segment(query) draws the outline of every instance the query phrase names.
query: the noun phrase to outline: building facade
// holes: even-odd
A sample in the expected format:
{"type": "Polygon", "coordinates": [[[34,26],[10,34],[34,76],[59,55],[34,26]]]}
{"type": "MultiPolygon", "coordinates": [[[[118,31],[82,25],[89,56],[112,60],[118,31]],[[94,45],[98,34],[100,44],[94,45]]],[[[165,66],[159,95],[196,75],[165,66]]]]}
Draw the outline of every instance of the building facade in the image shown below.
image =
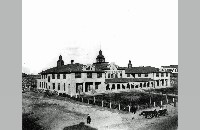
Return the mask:
{"type": "Polygon", "coordinates": [[[96,59],[96,63],[86,65],[75,63],[73,59],[70,64],[64,65],[64,61],[62,60],[62,56],[59,56],[59,60],[57,62],[57,66],[46,70],[40,73],[42,79],[38,79],[37,86],[38,89],[42,89],[46,90],[47,89],[55,91],[59,93],[64,93],[73,96],[79,94],[86,94],[105,93],[123,91],[127,91],[131,89],[144,89],[157,88],[170,87],[170,72],[166,71],[161,71],[157,68],[148,66],[149,67],[133,67],[130,60],[127,67],[120,67],[114,63],[110,63],[106,62],[101,50],[100,50],[98,55],[96,59]]]}

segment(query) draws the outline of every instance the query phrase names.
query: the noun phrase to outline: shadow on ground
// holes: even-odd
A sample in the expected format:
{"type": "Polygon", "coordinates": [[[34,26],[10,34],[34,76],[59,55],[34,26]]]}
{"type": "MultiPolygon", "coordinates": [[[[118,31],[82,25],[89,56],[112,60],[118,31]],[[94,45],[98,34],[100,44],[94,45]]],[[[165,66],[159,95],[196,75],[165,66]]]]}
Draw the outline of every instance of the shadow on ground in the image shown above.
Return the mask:
{"type": "Polygon", "coordinates": [[[32,115],[28,113],[29,114],[22,114],[22,130],[43,130],[45,129],[36,122],[39,120],[37,117],[33,117],[32,115]]]}
{"type": "Polygon", "coordinates": [[[80,122],[82,123],[75,125],[66,127],[62,130],[98,130],[95,128],[93,128],[89,126],[85,125],[85,123],[84,122],[80,122]]]}

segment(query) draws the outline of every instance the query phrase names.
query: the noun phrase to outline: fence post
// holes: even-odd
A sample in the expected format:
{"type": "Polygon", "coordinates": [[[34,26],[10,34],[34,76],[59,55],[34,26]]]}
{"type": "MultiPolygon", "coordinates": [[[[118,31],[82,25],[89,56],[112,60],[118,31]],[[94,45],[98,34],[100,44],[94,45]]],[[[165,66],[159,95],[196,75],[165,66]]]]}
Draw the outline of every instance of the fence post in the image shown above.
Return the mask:
{"type": "Polygon", "coordinates": [[[103,99],[102,101],[102,108],[103,106],[103,99]]]}
{"type": "Polygon", "coordinates": [[[83,96],[82,98],[82,103],[83,101],[83,96]]]}
{"type": "Polygon", "coordinates": [[[154,101],[154,103],[154,108],[156,105],[154,101]]]}
{"type": "Polygon", "coordinates": [[[161,102],[161,107],[162,105],[162,100],[161,102]]]}
{"type": "Polygon", "coordinates": [[[119,111],[120,109],[120,103],[119,105],[119,111]]]}
{"type": "Polygon", "coordinates": [[[173,97],[173,101],[174,103],[174,99],[173,97]]]}
{"type": "Polygon", "coordinates": [[[131,108],[129,104],[128,108],[129,106],[129,111],[130,113],[130,108],[131,108]]]}
{"type": "Polygon", "coordinates": [[[89,103],[89,98],[88,100],[88,105],[89,103]]]}
{"type": "Polygon", "coordinates": [[[95,96],[94,98],[94,104],[95,102],[95,96]]]}
{"type": "Polygon", "coordinates": [[[110,103],[110,109],[111,107],[111,101],[110,103]]]}

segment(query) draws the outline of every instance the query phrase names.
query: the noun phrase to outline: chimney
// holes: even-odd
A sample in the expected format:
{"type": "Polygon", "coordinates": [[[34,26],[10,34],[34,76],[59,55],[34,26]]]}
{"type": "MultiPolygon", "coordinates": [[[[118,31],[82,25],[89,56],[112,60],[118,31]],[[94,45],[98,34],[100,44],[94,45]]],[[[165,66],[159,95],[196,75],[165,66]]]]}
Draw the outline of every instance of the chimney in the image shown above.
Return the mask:
{"type": "Polygon", "coordinates": [[[71,60],[71,64],[74,64],[74,60],[71,60]]]}

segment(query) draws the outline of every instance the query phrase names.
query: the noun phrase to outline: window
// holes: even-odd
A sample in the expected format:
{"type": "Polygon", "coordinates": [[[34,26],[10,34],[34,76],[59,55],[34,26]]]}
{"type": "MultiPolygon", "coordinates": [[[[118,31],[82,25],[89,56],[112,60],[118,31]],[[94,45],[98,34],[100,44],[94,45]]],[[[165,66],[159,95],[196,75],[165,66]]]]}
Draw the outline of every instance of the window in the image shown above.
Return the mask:
{"type": "Polygon", "coordinates": [[[109,83],[108,85],[107,83],[106,90],[110,90],[109,85],[109,83]]]}
{"type": "Polygon", "coordinates": [[[97,73],[97,78],[101,78],[102,77],[102,73],[97,73]]]}
{"type": "Polygon", "coordinates": [[[58,83],[58,90],[60,90],[60,83],[58,83]]]}
{"type": "Polygon", "coordinates": [[[48,76],[48,82],[50,82],[50,76],[48,76]]]}
{"type": "Polygon", "coordinates": [[[95,82],[95,90],[99,88],[97,87],[102,83],[100,82],[95,82]]]}
{"type": "Polygon", "coordinates": [[[164,73],[161,73],[161,77],[164,77],[164,73]]]}
{"type": "Polygon", "coordinates": [[[145,77],[148,77],[148,74],[145,74],[145,77]]]}
{"type": "Polygon", "coordinates": [[[168,77],[168,73],[166,73],[166,77],[168,77]]]}
{"type": "Polygon", "coordinates": [[[40,83],[40,89],[41,87],[41,81],[40,83]]]}
{"type": "Polygon", "coordinates": [[[108,73],[108,78],[110,78],[110,73],[108,73]]]}
{"type": "Polygon", "coordinates": [[[53,91],[55,88],[55,83],[53,83],[53,91]]]}
{"type": "Polygon", "coordinates": [[[92,73],[87,73],[87,78],[92,78],[92,73]]]}
{"type": "Polygon", "coordinates": [[[115,89],[115,84],[112,84],[112,89],[115,89]]]}
{"type": "Polygon", "coordinates": [[[63,79],[66,79],[66,74],[63,74],[63,79]]]}
{"type": "Polygon", "coordinates": [[[60,79],[60,74],[57,74],[57,79],[60,79]]]}
{"type": "Polygon", "coordinates": [[[111,74],[111,78],[113,78],[113,74],[111,74]]]}
{"type": "Polygon", "coordinates": [[[65,90],[65,82],[64,84],[64,92],[65,90]]]}
{"type": "Polygon", "coordinates": [[[75,73],[75,78],[81,78],[81,73],[75,73]]]}
{"type": "Polygon", "coordinates": [[[141,77],[141,74],[138,74],[138,77],[141,77]]]}
{"type": "Polygon", "coordinates": [[[159,77],[159,73],[156,73],[156,77],[159,77]]]}
{"type": "Polygon", "coordinates": [[[55,79],[55,74],[52,74],[52,79],[55,79]]]}
{"type": "Polygon", "coordinates": [[[127,77],[130,77],[130,74],[127,74],[127,77]]]}
{"type": "Polygon", "coordinates": [[[117,89],[120,89],[120,84],[117,84],[117,89]]]}
{"type": "Polygon", "coordinates": [[[122,78],[122,73],[120,73],[120,77],[122,78]]]}
{"type": "Polygon", "coordinates": [[[134,76],[135,78],[135,74],[131,74],[133,78],[134,76]]]}
{"type": "Polygon", "coordinates": [[[140,87],[142,88],[142,83],[140,83],[140,87]]]}

